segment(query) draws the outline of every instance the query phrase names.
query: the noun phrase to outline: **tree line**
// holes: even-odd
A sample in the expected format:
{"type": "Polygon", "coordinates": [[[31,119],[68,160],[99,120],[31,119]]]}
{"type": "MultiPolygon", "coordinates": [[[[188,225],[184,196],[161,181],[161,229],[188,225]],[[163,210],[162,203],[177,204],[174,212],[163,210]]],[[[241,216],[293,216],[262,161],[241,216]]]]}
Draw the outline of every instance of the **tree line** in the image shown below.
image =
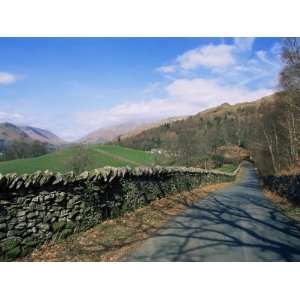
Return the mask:
{"type": "Polygon", "coordinates": [[[283,41],[281,57],[284,65],[279,77],[279,83],[282,91],[281,96],[284,101],[277,100],[273,105],[269,106],[264,115],[262,126],[263,133],[267,147],[267,152],[269,155],[274,173],[278,173],[283,170],[295,168],[299,163],[300,145],[300,38],[285,38],[283,41]]]}
{"type": "Polygon", "coordinates": [[[16,141],[6,142],[5,145],[2,145],[0,160],[1,159],[2,161],[7,160],[20,159],[24,158],[35,157],[46,154],[50,151],[49,145],[46,144],[38,141],[34,141],[30,142],[23,140],[14,140],[16,141]]]}

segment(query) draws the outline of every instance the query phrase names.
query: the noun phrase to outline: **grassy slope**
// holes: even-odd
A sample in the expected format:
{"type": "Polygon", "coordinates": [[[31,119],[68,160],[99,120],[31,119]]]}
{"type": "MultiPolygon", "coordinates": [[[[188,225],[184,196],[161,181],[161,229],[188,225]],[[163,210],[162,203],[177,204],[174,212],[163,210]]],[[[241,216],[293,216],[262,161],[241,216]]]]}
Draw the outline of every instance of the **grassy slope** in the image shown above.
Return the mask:
{"type": "MultiPolygon", "coordinates": [[[[141,165],[151,165],[154,161],[154,156],[150,153],[138,150],[131,149],[118,146],[96,146],[94,145],[87,148],[87,149],[92,165],[91,169],[107,166],[119,167],[124,166],[128,166],[135,167],[141,165]]],[[[0,173],[4,174],[7,173],[16,173],[20,174],[25,173],[32,173],[38,170],[45,170],[47,169],[53,171],[65,172],[69,170],[66,164],[67,161],[72,154],[73,150],[72,148],[66,148],[55,152],[35,158],[21,159],[2,162],[0,164],[0,173]]]]}
{"type": "Polygon", "coordinates": [[[105,145],[100,147],[98,146],[97,148],[108,152],[112,155],[117,156],[119,156],[125,159],[135,162],[140,165],[147,164],[145,165],[150,165],[154,163],[154,155],[148,152],[147,152],[140,150],[122,147],[120,146],[113,146],[105,145]]]}
{"type": "Polygon", "coordinates": [[[232,164],[224,164],[222,167],[217,169],[219,171],[231,173],[235,171],[237,167],[236,165],[232,164]]]}

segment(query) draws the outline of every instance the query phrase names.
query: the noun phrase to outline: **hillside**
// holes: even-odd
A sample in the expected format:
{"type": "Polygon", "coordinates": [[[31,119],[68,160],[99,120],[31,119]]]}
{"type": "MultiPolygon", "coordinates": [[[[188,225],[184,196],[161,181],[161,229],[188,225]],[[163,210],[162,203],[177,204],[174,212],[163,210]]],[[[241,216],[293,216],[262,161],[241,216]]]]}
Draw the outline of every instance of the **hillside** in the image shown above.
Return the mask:
{"type": "Polygon", "coordinates": [[[78,143],[87,144],[98,144],[107,142],[111,141],[115,139],[119,136],[133,130],[139,126],[139,124],[134,122],[129,122],[131,123],[126,123],[108,127],[102,128],[99,129],[92,132],[79,140],[78,143]]]}
{"type": "MultiPolygon", "coordinates": [[[[126,166],[136,167],[142,165],[152,165],[154,162],[154,157],[151,153],[117,146],[105,146],[94,145],[86,148],[86,152],[91,162],[89,169],[92,169],[107,166],[119,167],[126,166]]],[[[21,159],[0,162],[0,173],[4,174],[9,173],[15,173],[19,174],[26,173],[32,173],[38,170],[47,170],[63,172],[71,171],[67,163],[74,152],[74,148],[69,147],[45,155],[33,158],[21,159]]]]}
{"type": "Polygon", "coordinates": [[[20,139],[27,140],[31,140],[30,136],[19,127],[13,124],[5,122],[6,123],[0,123],[0,140],[4,142],[18,140],[22,140],[20,139]]]}
{"type": "Polygon", "coordinates": [[[1,145],[11,142],[16,141],[21,141],[30,142],[37,141],[53,145],[60,145],[66,143],[58,137],[52,133],[50,131],[38,128],[27,126],[18,126],[11,123],[6,122],[4,123],[0,123],[0,141],[1,145]]]}
{"type": "Polygon", "coordinates": [[[43,129],[34,127],[26,126],[22,127],[20,127],[31,139],[45,143],[48,143],[54,145],[61,145],[67,143],[64,141],[56,135],[51,132],[48,130],[43,129]]]}
{"type": "Polygon", "coordinates": [[[252,102],[248,102],[231,105],[227,103],[219,106],[199,113],[186,119],[167,124],[142,132],[135,136],[124,139],[119,143],[123,146],[146,150],[157,149],[162,149],[176,155],[176,163],[187,164],[191,165],[200,162],[203,157],[217,155],[217,149],[222,146],[227,145],[237,145],[250,151],[250,155],[256,162],[262,172],[273,172],[285,167],[289,164],[288,157],[289,157],[288,136],[284,122],[286,119],[288,100],[284,93],[277,93],[252,102]]]}
{"type": "Polygon", "coordinates": [[[117,139],[122,139],[134,136],[146,130],[157,127],[163,124],[168,124],[178,120],[184,119],[186,117],[175,117],[171,118],[165,119],[155,122],[129,122],[120,124],[113,126],[98,129],[98,130],[94,131],[86,136],[80,139],[77,143],[88,144],[96,144],[109,142],[113,141],[117,139]]]}

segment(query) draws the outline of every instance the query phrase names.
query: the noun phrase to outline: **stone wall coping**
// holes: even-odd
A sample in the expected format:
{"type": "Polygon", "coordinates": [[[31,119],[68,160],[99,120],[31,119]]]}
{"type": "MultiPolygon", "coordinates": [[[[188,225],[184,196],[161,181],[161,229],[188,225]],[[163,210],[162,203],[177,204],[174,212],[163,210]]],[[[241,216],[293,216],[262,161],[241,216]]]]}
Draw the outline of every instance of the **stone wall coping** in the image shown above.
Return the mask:
{"type": "Polygon", "coordinates": [[[178,173],[200,174],[198,173],[231,176],[229,177],[236,176],[240,169],[240,164],[237,169],[233,173],[229,173],[215,170],[207,170],[199,168],[189,167],[163,167],[159,166],[151,167],[138,167],[134,168],[126,167],[117,168],[111,167],[105,167],[96,169],[89,171],[85,171],[78,175],[71,171],[63,174],[59,172],[52,172],[48,170],[44,171],[37,171],[31,174],[26,174],[18,175],[15,173],[9,173],[4,175],[0,173],[0,189],[6,188],[12,190],[16,190],[38,186],[41,187],[48,185],[66,185],[70,183],[85,181],[95,182],[97,181],[110,182],[116,178],[132,177],[139,176],[155,176],[178,173]]]}

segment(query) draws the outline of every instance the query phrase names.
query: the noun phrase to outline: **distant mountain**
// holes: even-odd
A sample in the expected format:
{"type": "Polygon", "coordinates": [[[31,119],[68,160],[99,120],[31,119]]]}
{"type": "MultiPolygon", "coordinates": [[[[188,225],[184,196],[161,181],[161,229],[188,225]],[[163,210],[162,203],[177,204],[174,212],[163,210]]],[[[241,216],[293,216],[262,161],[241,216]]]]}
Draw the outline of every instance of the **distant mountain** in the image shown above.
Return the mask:
{"type": "Polygon", "coordinates": [[[30,136],[19,127],[13,124],[6,122],[4,123],[0,123],[0,140],[4,142],[8,142],[16,140],[22,140],[29,141],[31,140],[30,136]]]}
{"type": "Polygon", "coordinates": [[[36,140],[42,142],[48,143],[54,145],[61,145],[67,143],[64,141],[56,135],[49,131],[44,129],[33,127],[28,126],[21,127],[21,128],[31,139],[36,140]]]}
{"type": "Polygon", "coordinates": [[[185,119],[187,117],[170,117],[172,118],[165,119],[155,122],[130,122],[124,123],[109,127],[99,129],[93,132],[82,138],[77,142],[87,144],[99,144],[113,141],[119,138],[123,139],[134,136],[146,130],[157,127],[161,126],[163,124],[168,124],[176,121],[185,119]]]}
{"type": "Polygon", "coordinates": [[[0,140],[1,146],[8,142],[24,140],[23,141],[27,142],[38,141],[49,144],[54,145],[60,145],[66,143],[58,137],[52,133],[50,131],[38,128],[26,126],[18,126],[7,122],[3,122],[5,123],[0,123],[0,140]]]}
{"type": "Polygon", "coordinates": [[[131,123],[126,123],[113,126],[109,127],[102,128],[94,131],[80,139],[78,142],[84,144],[99,144],[111,141],[117,138],[117,137],[130,131],[137,127],[138,125],[139,124],[133,122],[131,123]]]}

